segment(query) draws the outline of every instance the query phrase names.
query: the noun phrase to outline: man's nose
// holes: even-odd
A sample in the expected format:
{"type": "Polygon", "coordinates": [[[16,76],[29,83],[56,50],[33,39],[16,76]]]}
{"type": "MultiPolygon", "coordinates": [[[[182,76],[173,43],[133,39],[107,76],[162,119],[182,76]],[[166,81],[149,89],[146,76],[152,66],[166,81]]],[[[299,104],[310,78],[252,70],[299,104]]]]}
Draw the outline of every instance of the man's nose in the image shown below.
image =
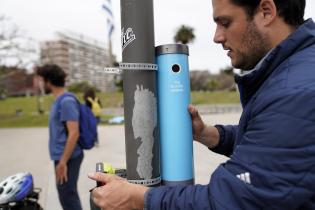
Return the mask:
{"type": "Polygon", "coordinates": [[[220,44],[218,43],[222,43],[226,40],[225,39],[224,31],[217,26],[216,29],[213,40],[214,42],[220,44]]]}

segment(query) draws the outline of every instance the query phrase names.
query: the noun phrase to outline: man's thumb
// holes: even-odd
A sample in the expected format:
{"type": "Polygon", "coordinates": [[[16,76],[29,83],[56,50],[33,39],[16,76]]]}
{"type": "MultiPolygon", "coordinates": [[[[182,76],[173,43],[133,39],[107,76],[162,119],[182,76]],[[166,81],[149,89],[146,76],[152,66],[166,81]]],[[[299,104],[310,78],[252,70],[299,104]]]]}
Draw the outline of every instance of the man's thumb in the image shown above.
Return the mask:
{"type": "Polygon", "coordinates": [[[95,173],[89,173],[88,176],[90,179],[104,183],[108,183],[112,181],[114,178],[115,180],[115,175],[102,173],[98,172],[93,172],[95,173]]]}

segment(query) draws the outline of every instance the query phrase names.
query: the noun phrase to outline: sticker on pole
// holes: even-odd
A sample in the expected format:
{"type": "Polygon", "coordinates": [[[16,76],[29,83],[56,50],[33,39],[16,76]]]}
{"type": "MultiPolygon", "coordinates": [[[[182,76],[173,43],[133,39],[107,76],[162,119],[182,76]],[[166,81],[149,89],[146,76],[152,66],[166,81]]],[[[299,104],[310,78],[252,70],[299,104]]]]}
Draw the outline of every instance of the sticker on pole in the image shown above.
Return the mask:
{"type": "Polygon", "coordinates": [[[122,28],[121,35],[122,51],[124,51],[124,50],[130,43],[136,39],[136,37],[134,33],[132,28],[127,28],[125,32],[124,33],[124,28],[122,28]]]}

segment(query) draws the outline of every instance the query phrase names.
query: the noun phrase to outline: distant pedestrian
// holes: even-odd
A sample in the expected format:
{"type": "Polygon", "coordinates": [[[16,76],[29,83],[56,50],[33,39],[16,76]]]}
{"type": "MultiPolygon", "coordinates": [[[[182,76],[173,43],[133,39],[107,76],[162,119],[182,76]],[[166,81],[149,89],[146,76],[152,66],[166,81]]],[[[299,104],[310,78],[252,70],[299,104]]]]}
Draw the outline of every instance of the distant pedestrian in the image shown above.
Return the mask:
{"type": "Polygon", "coordinates": [[[83,151],[77,143],[80,134],[79,127],[79,109],[78,104],[75,98],[63,94],[67,94],[65,90],[65,82],[66,74],[58,65],[45,65],[37,68],[37,74],[43,78],[46,89],[52,92],[56,100],[54,102],[51,106],[49,124],[49,146],[50,158],[54,161],[57,189],[60,202],[64,210],[82,210],[81,204],[77,189],[77,182],[78,180],[80,167],[83,159],[83,151]]]}
{"type": "MultiPolygon", "coordinates": [[[[97,120],[97,124],[99,124],[101,120],[101,116],[102,106],[100,100],[96,95],[94,89],[89,89],[86,91],[85,92],[83,97],[86,105],[91,108],[92,111],[97,120]]],[[[99,145],[99,140],[97,137],[96,144],[97,145],[99,145]]]]}

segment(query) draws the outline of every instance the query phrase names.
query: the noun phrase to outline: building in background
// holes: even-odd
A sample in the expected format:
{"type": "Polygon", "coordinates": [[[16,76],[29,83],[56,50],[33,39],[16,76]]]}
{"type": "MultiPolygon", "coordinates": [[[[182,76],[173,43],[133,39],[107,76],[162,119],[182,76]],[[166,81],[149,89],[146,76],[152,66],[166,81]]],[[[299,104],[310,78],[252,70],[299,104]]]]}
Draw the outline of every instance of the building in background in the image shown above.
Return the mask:
{"type": "Polygon", "coordinates": [[[26,70],[22,69],[16,69],[12,68],[10,72],[0,77],[0,92],[5,96],[0,96],[0,97],[9,96],[26,96],[35,95],[37,94],[37,90],[35,86],[34,85],[34,74],[28,74],[26,70]]]}
{"type": "Polygon", "coordinates": [[[79,82],[86,81],[95,86],[101,91],[106,92],[116,91],[115,83],[117,75],[107,74],[103,71],[104,67],[109,67],[113,66],[112,60],[109,50],[105,48],[106,44],[84,36],[68,32],[63,34],[59,32],[57,40],[43,42],[40,47],[41,51],[40,59],[41,64],[57,64],[68,74],[67,81],[67,85],[79,82]]]}

